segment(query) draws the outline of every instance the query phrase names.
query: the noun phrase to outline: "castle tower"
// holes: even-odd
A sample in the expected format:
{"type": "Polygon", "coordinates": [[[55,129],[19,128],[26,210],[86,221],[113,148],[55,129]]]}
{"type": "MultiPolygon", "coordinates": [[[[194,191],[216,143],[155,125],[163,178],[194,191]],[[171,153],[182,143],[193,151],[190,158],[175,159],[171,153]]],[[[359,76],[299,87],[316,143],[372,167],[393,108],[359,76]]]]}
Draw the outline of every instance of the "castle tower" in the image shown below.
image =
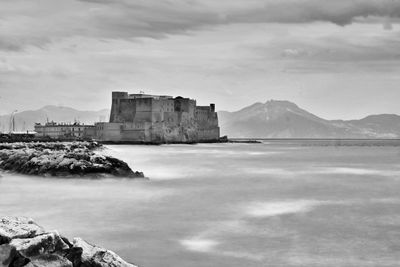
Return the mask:
{"type": "Polygon", "coordinates": [[[121,122],[119,116],[119,115],[121,108],[121,99],[125,99],[128,98],[128,93],[126,92],[120,92],[116,91],[112,92],[112,101],[110,117],[109,123],[117,122],[121,122]]]}

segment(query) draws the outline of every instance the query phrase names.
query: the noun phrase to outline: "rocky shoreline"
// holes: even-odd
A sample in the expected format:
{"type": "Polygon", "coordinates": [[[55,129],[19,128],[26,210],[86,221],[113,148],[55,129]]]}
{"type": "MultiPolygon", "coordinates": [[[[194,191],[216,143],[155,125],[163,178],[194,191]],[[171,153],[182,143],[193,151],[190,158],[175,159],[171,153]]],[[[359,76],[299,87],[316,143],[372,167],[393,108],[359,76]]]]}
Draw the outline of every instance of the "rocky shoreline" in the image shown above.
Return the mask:
{"type": "Polygon", "coordinates": [[[38,225],[31,219],[23,217],[5,217],[0,219],[0,267],[98,267],[138,267],[125,261],[112,251],[90,244],[80,238],[75,238],[71,241],[56,231],[47,231],[38,225]]]}
{"type": "Polygon", "coordinates": [[[68,177],[104,177],[108,176],[133,178],[144,177],[143,173],[138,171],[133,171],[126,162],[110,156],[104,155],[98,150],[103,146],[95,142],[66,142],[62,143],[58,142],[22,142],[18,143],[0,143],[0,169],[29,175],[68,177]]]}

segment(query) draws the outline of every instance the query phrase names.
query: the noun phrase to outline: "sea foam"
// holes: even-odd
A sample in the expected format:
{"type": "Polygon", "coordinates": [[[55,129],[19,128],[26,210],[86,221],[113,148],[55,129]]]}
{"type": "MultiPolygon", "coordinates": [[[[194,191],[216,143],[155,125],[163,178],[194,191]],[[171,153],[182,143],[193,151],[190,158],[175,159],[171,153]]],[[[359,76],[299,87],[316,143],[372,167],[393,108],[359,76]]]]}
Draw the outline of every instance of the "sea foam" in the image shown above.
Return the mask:
{"type": "Polygon", "coordinates": [[[213,249],[220,243],[216,241],[211,239],[205,239],[198,237],[194,237],[190,239],[181,240],[180,242],[182,246],[189,250],[199,252],[209,252],[213,250],[213,249]]]}
{"type": "Polygon", "coordinates": [[[277,216],[287,214],[302,213],[311,211],[315,207],[322,204],[322,202],[315,200],[295,200],[291,201],[266,202],[255,202],[248,205],[245,209],[245,214],[252,217],[266,217],[277,216]]]}

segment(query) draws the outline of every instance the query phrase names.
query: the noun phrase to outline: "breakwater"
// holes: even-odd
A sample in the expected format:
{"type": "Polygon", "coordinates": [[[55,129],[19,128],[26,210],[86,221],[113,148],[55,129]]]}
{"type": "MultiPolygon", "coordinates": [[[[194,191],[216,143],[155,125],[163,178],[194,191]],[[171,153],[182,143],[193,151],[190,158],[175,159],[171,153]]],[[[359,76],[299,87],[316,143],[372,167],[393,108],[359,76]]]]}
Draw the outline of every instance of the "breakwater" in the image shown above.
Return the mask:
{"type": "Polygon", "coordinates": [[[126,162],[110,156],[104,155],[101,152],[102,145],[95,142],[34,142],[20,142],[18,143],[4,143],[0,144],[0,169],[30,175],[70,177],[100,177],[109,176],[134,178],[139,177],[144,177],[143,173],[138,171],[133,171],[126,162]]]}

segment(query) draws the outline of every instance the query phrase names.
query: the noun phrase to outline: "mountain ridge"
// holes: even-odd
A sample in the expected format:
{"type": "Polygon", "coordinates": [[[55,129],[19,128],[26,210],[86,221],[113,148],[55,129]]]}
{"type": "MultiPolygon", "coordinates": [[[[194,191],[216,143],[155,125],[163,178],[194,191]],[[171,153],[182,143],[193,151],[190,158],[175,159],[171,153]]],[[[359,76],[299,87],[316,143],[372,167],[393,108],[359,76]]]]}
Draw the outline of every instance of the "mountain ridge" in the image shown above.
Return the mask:
{"type": "Polygon", "coordinates": [[[313,114],[299,107],[294,103],[284,100],[269,100],[264,103],[258,102],[233,112],[223,111],[218,112],[220,121],[221,133],[230,137],[247,138],[400,138],[400,116],[396,114],[377,114],[369,115],[359,120],[327,120],[313,114]]]}

